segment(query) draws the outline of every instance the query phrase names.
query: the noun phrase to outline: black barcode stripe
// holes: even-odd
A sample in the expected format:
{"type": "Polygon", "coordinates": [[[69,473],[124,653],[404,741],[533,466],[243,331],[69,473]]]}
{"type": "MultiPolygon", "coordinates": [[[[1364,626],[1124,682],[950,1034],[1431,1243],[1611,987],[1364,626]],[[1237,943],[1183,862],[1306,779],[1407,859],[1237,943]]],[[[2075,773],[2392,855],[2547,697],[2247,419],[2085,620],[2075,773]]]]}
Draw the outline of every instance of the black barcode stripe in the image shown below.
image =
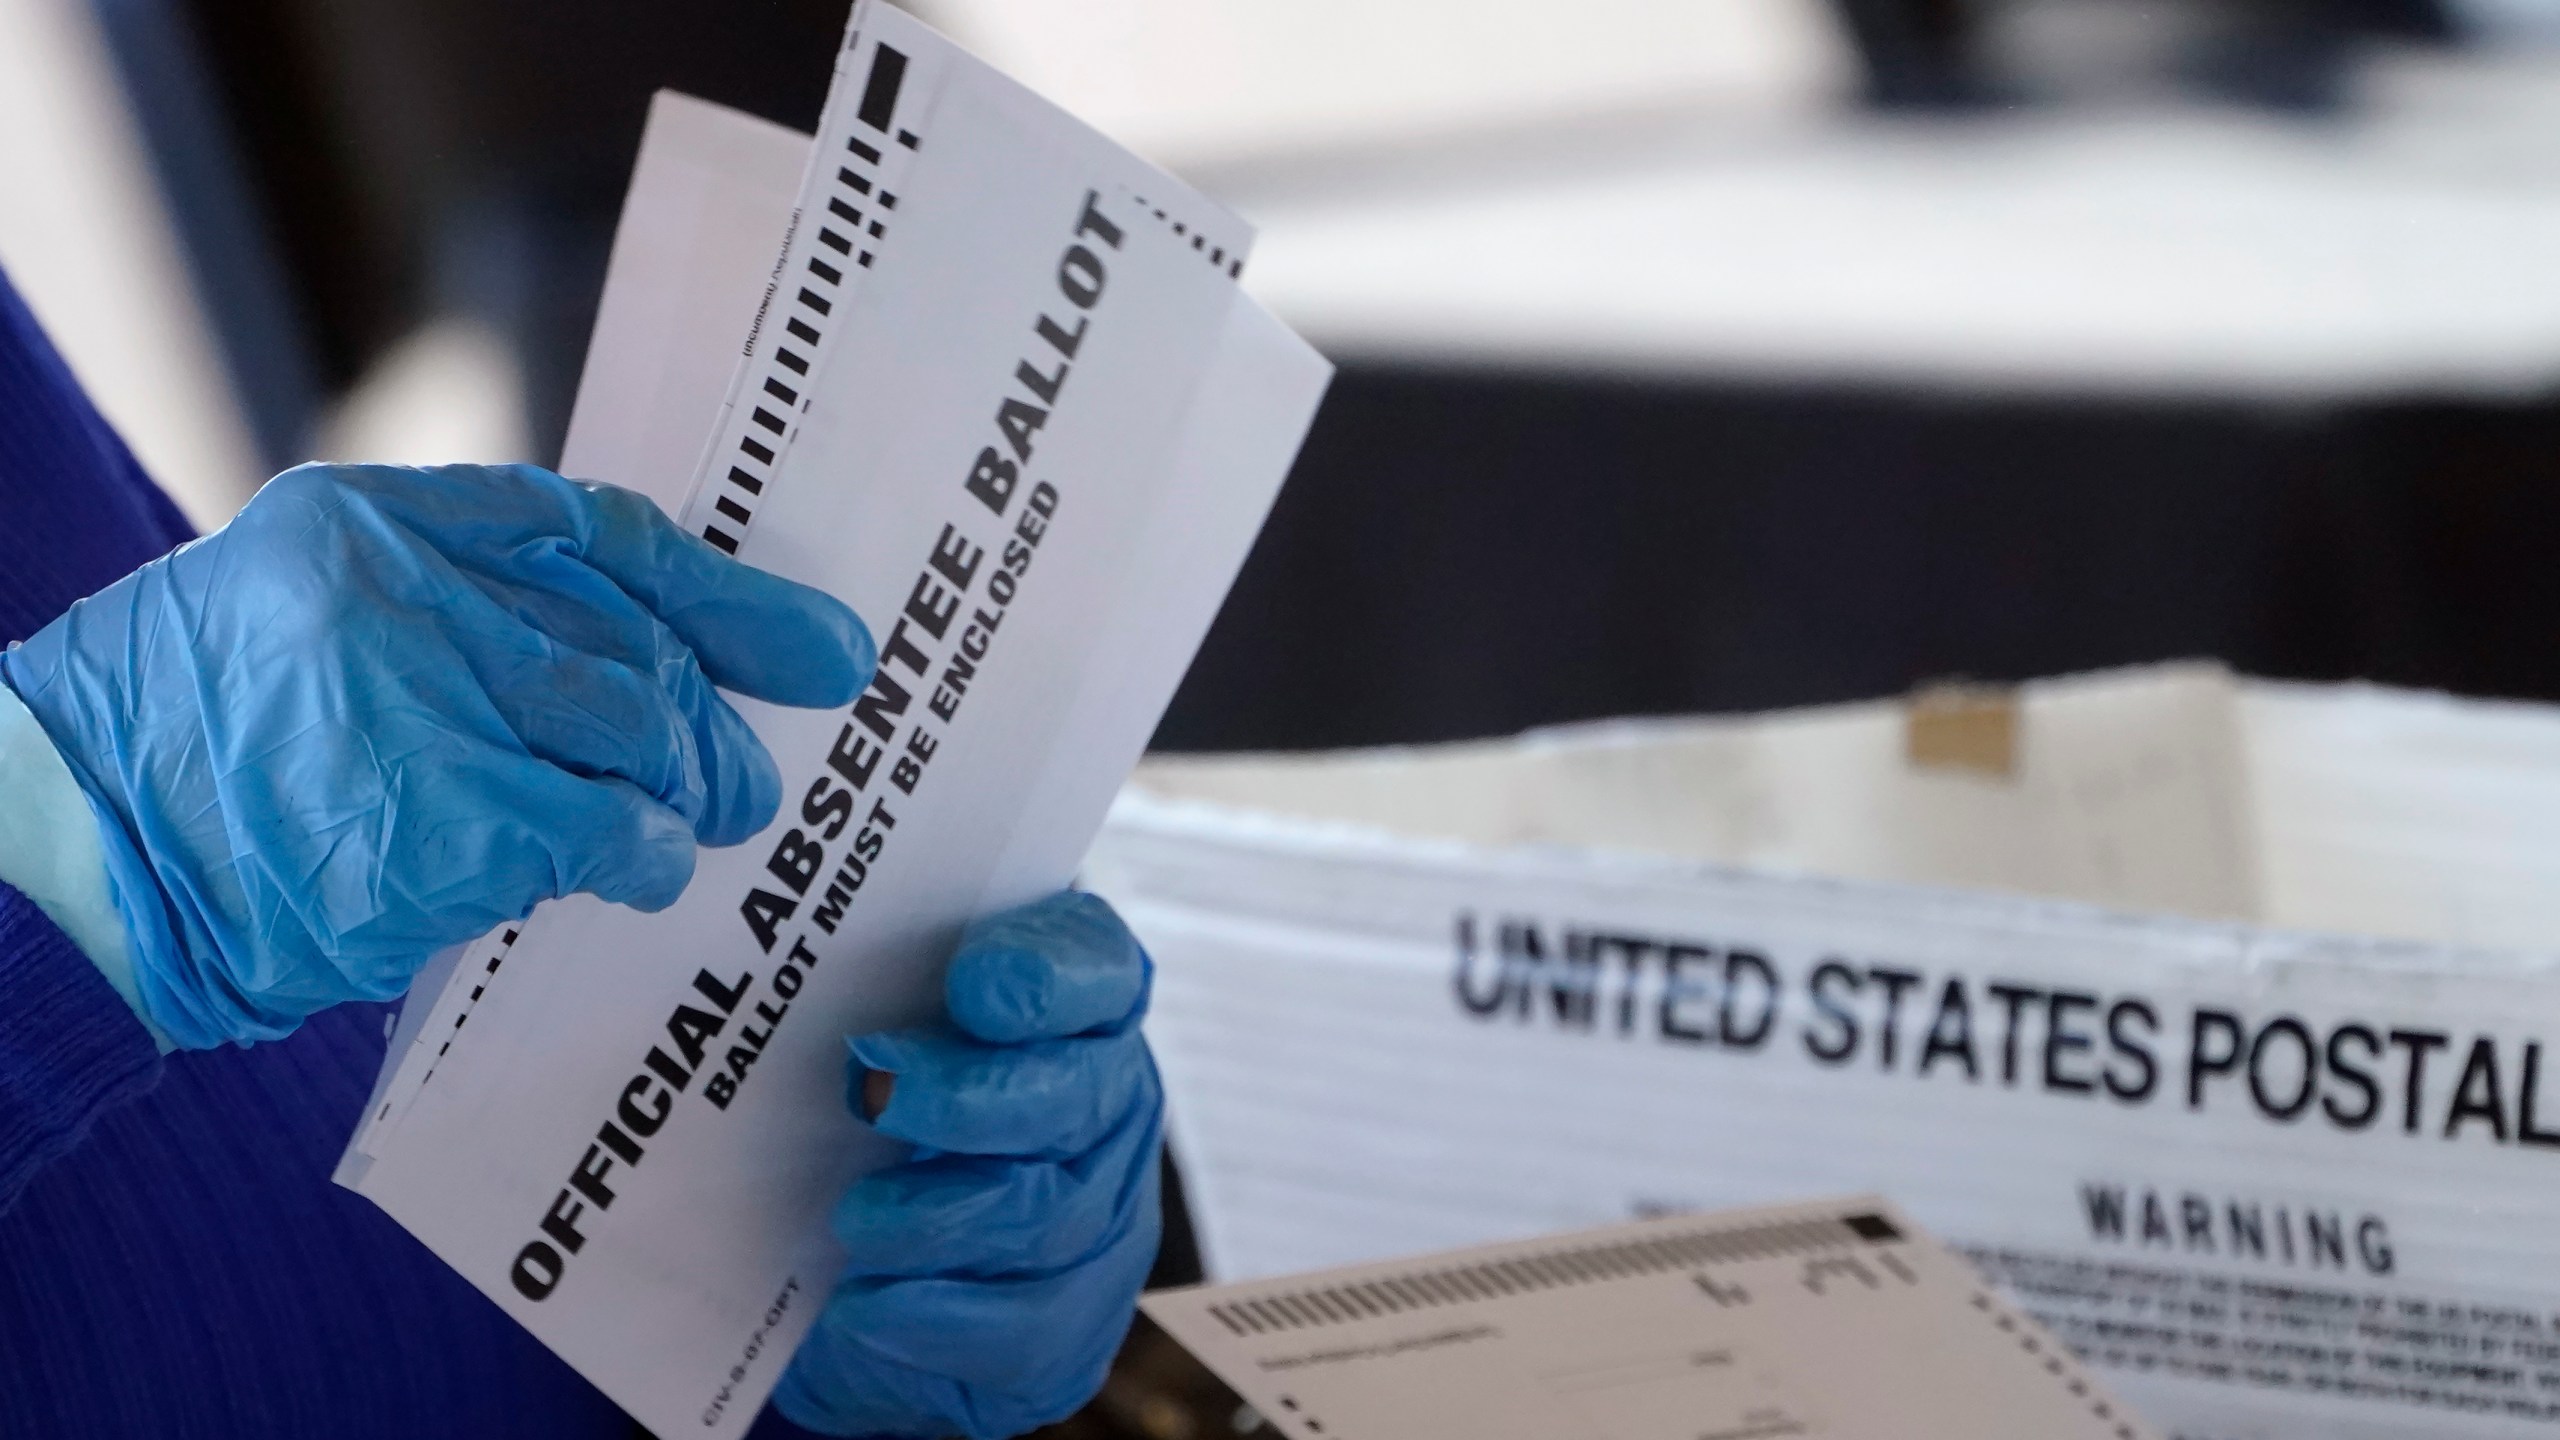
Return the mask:
{"type": "Polygon", "coordinates": [[[857,120],[873,129],[886,133],[892,124],[897,100],[908,66],[908,57],[896,48],[882,43],[876,49],[857,113],[857,120]]]}

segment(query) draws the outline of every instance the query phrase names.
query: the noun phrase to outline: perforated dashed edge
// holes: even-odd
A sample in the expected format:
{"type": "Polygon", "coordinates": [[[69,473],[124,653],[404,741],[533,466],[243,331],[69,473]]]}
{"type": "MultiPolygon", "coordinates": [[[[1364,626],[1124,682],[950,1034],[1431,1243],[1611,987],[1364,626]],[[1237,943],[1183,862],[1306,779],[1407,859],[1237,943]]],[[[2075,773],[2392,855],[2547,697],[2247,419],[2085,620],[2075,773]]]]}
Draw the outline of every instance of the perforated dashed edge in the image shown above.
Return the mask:
{"type": "Polygon", "coordinates": [[[906,154],[920,151],[924,139],[900,114],[909,57],[887,43],[875,43],[852,131],[845,136],[832,179],[797,222],[808,238],[795,231],[775,290],[773,320],[779,325],[735,404],[725,472],[709,479],[711,514],[699,517],[702,539],[727,553],[736,554],[808,406],[803,391],[858,274],[872,268],[887,242],[899,197],[893,188],[906,154]]]}
{"type": "Polygon", "coordinates": [[[1172,213],[1165,207],[1153,204],[1145,196],[1133,196],[1134,203],[1151,213],[1153,219],[1170,230],[1178,238],[1188,239],[1192,249],[1231,279],[1239,279],[1244,265],[1244,255],[1230,253],[1226,247],[1212,243],[1207,233],[1197,228],[1189,221],[1172,213]]]}
{"type": "MultiPolygon", "coordinates": [[[[420,1090],[430,1081],[515,945],[521,933],[521,925],[509,925],[498,933],[498,945],[471,958],[480,965],[471,982],[471,990],[436,1046],[435,1057],[417,1084],[420,1090]]],[[[387,1097],[375,1115],[376,1123],[387,1119],[396,1102],[387,1097]]],[[[448,989],[463,982],[458,975],[448,983],[448,989]]]]}
{"type": "Polygon", "coordinates": [[[2032,1321],[2022,1319],[1986,1290],[1976,1288],[1969,1297],[1972,1307],[1990,1319],[1994,1327],[2014,1340],[2024,1354],[2034,1360],[2071,1395],[2087,1404],[2091,1415],[2101,1423],[2113,1425],[2114,1440],[2140,1440],[2141,1434],[2133,1422],[2105,1397],[2067,1350],[2032,1321]]]}

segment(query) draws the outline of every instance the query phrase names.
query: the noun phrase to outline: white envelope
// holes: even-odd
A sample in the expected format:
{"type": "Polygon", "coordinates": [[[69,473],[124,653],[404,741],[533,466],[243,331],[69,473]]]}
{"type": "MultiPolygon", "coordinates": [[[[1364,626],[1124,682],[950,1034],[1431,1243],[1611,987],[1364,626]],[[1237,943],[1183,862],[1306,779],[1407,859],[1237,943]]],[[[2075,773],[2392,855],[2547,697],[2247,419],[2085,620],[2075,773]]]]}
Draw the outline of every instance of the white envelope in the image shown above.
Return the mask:
{"type": "Polygon", "coordinates": [[[784,773],[784,815],[748,845],[702,853],[695,883],[675,909],[653,916],[573,897],[451,959],[437,991],[423,986],[339,1178],[379,1204],[658,1435],[734,1436],[748,1425],[825,1297],[840,1262],[824,1218],[851,1180],[892,1151],[845,1109],[845,1036],[937,1014],[940,965],[967,919],[1064,885],[1204,634],[1309,424],[1331,370],[1235,286],[1250,234],[1238,221],[883,3],[857,4],[815,144],[690,102],[661,102],[619,240],[568,468],[652,492],[714,546],[842,597],[869,620],[884,652],[880,678],[849,711],[811,712],[738,702],[784,773]],[[771,203],[786,149],[806,156],[787,210],[771,203]]]}
{"type": "Polygon", "coordinates": [[[2037,1323],[2001,1301],[1970,1268],[1883,1200],[1867,1197],[1651,1221],[1253,1282],[1159,1293],[1145,1300],[1146,1312],[1248,1400],[1288,1440],[1373,1436],[1421,1440],[2150,1440],[2156,1436],[2037,1323]]]}

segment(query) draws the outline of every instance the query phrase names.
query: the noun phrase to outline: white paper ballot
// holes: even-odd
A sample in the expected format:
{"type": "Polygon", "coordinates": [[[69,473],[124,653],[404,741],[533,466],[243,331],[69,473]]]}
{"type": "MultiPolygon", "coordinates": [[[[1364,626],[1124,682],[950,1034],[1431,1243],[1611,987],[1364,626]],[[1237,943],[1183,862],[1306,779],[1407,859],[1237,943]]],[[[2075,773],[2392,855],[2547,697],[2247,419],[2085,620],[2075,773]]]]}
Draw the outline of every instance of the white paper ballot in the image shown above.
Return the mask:
{"type": "Polygon", "coordinates": [[[401,1045],[339,1178],[379,1204],[658,1435],[733,1436],[747,1427],[823,1300],[840,1262],[823,1220],[848,1183],[889,1149],[846,1112],[844,1036],[937,1013],[939,969],[966,919],[1064,885],[1189,662],[1303,437],[1330,369],[1235,286],[1249,235],[1239,222],[886,5],[858,3],[815,144],[687,102],[661,101],[620,240],[572,457],[657,496],[714,546],[842,597],[870,621],[883,652],[879,679],[846,711],[739,705],[783,769],[784,815],[747,846],[707,852],[682,903],[656,916],[573,898],[464,951],[401,1045]],[[769,207],[774,158],[793,145],[807,152],[788,220],[769,207]],[[725,401],[696,355],[631,354],[651,345],[704,343],[730,358],[725,401]],[[666,457],[683,436],[691,498],[672,495],[666,457]],[[753,248],[750,211],[778,227],[753,248]],[[658,412],[700,406],[689,426],[658,412]]]}
{"type": "Polygon", "coordinates": [[[1374,1436],[1410,1440],[2038,1440],[2141,1440],[2155,1434],[2091,1377],[2053,1337],[1988,1291],[1975,1273],[1886,1203],[1872,1198],[1683,1217],[1237,1285],[1157,1293],[1144,1309],[1292,1440],[1374,1436]]]}

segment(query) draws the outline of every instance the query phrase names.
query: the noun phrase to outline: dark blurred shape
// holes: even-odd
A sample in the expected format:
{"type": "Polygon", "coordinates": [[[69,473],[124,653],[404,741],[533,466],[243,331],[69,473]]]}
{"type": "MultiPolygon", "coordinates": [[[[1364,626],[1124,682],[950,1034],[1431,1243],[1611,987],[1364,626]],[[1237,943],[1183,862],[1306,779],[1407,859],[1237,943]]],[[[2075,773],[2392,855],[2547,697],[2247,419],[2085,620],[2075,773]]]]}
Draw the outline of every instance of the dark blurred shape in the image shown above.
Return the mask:
{"type": "Polygon", "coordinates": [[[97,15],[178,228],[182,247],[261,457],[271,469],[291,462],[323,397],[353,378],[352,357],[321,352],[310,308],[328,297],[309,282],[326,279],[337,250],[325,244],[304,255],[283,252],[268,200],[250,181],[263,138],[247,124],[221,79],[229,72],[179,0],[97,0],[97,15]]]}
{"type": "MultiPolygon", "coordinates": [[[[1267,1425],[1227,1386],[1143,1314],[1137,1318],[1099,1395],[1074,1417],[1034,1433],[1042,1440],[1228,1440],[1249,1436],[1275,1440],[1279,1433],[1267,1425]]],[[[1203,1276],[1182,1183],[1172,1163],[1165,1165],[1165,1242],[1146,1285],[1149,1291],[1201,1283],[1203,1276]]]]}
{"type": "MultiPolygon", "coordinates": [[[[816,125],[850,0],[546,0],[538,5],[482,0],[101,0],[102,8],[155,6],[197,38],[199,81],[217,111],[201,142],[235,146],[238,185],[291,286],[286,305],[322,391],[337,392],[431,310],[463,311],[493,322],[524,351],[538,449],[557,455],[615,220],[651,92],[669,86],[805,129],[816,125]]],[[[191,145],[181,125],[154,134],[162,152],[191,145]]],[[[150,95],[159,71],[127,69],[137,94],[150,95]]],[[[191,232],[200,201],[178,193],[191,232]]]]}
{"type": "Polygon", "coordinates": [[[366,362],[416,321],[422,297],[413,238],[429,227],[431,199],[367,151],[365,117],[341,113],[324,38],[288,0],[151,0],[196,36],[246,162],[244,179],[267,223],[271,244],[300,289],[297,297],[317,371],[329,390],[341,390],[354,380],[366,362]]]}
{"type": "Polygon", "coordinates": [[[1867,72],[1866,95],[1871,103],[1891,108],[1932,108],[1983,103],[1994,98],[1979,56],[1979,39],[1985,0],[1836,0],[1844,26],[1857,44],[1867,72]]]}
{"type": "Polygon", "coordinates": [[[2476,694],[2560,700],[2560,470],[2560,402],[2297,402],[1946,396],[1854,387],[1608,382],[1584,376],[1362,367],[1343,372],[1270,522],[1156,739],[1166,750],[1292,749],[1462,739],[1605,715],[1749,710],[1874,698],[1948,675],[2004,681],[2187,656],[2218,657],[2253,675],[2320,680],[2362,678],[2476,694]]]}
{"type": "Polygon", "coordinates": [[[1040,1440],[1233,1440],[1237,1437],[1276,1437],[1279,1433],[1261,1420],[1234,1392],[1151,1321],[1140,1316],[1100,1394],[1082,1412],[1066,1421],[1033,1433],[1040,1440]]]}
{"type": "MultiPolygon", "coordinates": [[[[463,312],[491,322],[522,349],[538,459],[557,455],[622,188],[651,91],[670,86],[805,129],[814,126],[850,0],[565,0],[533,5],[485,0],[93,0],[107,19],[261,436],[271,449],[430,312],[463,312]]],[[[2094,32],[2061,67],[2072,77],[2165,67],[2169,85],[2257,103],[2315,110],[2335,103],[2353,45],[2372,36],[2443,38],[2453,31],[2438,0],[1836,0],[1867,64],[1869,98],[1889,108],[1965,109],[2055,97],[2054,69],[2017,35],[2094,32]]]]}
{"type": "Polygon", "coordinates": [[[2237,24],[2205,41],[2183,60],[2182,74],[2198,92],[2273,108],[2317,112],[2336,108],[2346,100],[2346,80],[2357,45],[2375,39],[2442,41],[2453,38],[2453,26],[2436,0],[2263,0],[2237,24]]]}
{"type": "Polygon", "coordinates": [[[1968,0],[1834,0],[1865,62],[1870,103],[1895,109],[1956,109],[2087,97],[2072,92],[2156,89],[2284,110],[2323,111],[2342,103],[2350,63],[2361,43],[2377,39],[2445,41],[2457,31],[2441,0],[1968,0]]]}

